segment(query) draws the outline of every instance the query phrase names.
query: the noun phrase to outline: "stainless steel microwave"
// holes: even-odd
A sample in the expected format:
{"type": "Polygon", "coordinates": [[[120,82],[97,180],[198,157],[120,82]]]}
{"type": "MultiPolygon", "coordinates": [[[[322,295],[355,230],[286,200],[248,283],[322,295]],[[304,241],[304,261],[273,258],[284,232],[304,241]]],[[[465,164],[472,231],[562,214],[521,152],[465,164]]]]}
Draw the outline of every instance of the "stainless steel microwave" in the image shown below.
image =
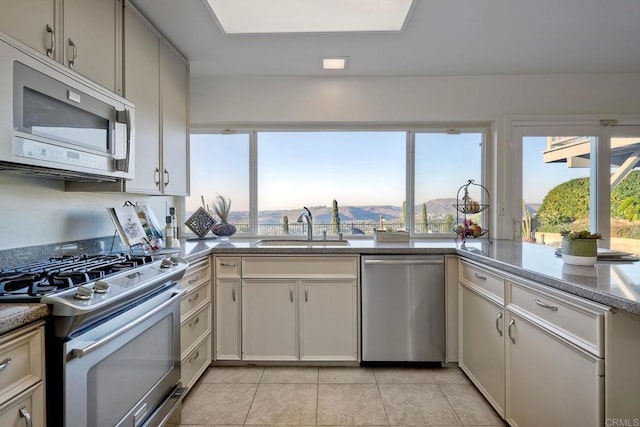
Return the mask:
{"type": "Polygon", "coordinates": [[[0,32],[0,128],[0,170],[54,177],[77,181],[111,181],[134,178],[134,105],[125,99],[120,97],[0,32]]]}

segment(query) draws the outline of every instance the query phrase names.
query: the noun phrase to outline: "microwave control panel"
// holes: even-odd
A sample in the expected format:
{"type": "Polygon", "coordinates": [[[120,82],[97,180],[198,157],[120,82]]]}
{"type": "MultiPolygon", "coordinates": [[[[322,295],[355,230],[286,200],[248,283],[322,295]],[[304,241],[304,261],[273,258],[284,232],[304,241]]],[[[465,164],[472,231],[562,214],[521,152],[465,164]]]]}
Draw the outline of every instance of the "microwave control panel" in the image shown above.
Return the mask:
{"type": "Polygon", "coordinates": [[[77,166],[94,169],[102,171],[111,171],[112,160],[106,157],[53,145],[41,142],[23,138],[15,137],[13,143],[13,154],[16,156],[38,160],[49,163],[53,162],[61,164],[77,166]]]}

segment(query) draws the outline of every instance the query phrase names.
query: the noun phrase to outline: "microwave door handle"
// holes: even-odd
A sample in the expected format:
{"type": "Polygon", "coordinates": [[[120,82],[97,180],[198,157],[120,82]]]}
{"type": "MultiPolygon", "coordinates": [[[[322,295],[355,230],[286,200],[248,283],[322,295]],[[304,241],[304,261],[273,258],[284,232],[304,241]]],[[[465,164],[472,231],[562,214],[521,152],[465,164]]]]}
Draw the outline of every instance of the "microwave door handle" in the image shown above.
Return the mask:
{"type": "Polygon", "coordinates": [[[129,164],[131,145],[131,115],[129,109],[125,108],[124,110],[120,111],[116,111],[116,122],[120,123],[124,123],[126,126],[126,151],[124,159],[116,159],[115,164],[116,170],[127,172],[129,171],[129,164]]]}
{"type": "Polygon", "coordinates": [[[102,347],[120,336],[126,332],[134,328],[153,316],[166,308],[182,297],[186,292],[186,290],[179,290],[178,292],[174,291],[174,294],[171,298],[147,313],[141,317],[92,343],[83,348],[75,348],[71,350],[72,357],[81,358],[102,347]]]}

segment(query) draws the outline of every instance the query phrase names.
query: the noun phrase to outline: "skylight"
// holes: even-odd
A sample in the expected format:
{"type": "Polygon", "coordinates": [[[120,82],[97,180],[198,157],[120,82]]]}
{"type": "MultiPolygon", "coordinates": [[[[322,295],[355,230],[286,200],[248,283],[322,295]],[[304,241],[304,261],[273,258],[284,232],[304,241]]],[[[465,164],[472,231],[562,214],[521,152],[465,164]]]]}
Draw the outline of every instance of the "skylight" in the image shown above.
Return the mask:
{"type": "Polygon", "coordinates": [[[272,33],[308,33],[343,32],[401,31],[411,9],[412,0],[206,0],[224,31],[229,34],[272,33]]]}

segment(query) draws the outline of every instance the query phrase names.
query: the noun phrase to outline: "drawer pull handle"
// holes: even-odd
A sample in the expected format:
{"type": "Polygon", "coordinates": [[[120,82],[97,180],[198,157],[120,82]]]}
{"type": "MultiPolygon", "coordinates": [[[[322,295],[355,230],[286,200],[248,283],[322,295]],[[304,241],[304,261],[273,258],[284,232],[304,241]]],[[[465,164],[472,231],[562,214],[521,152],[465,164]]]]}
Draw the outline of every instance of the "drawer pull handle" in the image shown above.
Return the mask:
{"type": "Polygon", "coordinates": [[[508,335],[512,343],[515,344],[515,336],[514,338],[511,332],[511,328],[515,325],[515,320],[513,319],[509,322],[508,329],[508,335]]]}
{"type": "Polygon", "coordinates": [[[199,353],[199,349],[193,356],[189,358],[188,362],[190,363],[193,362],[193,361],[198,359],[200,354],[199,353]]]}
{"type": "Polygon", "coordinates": [[[495,326],[496,324],[496,329],[500,336],[503,336],[503,331],[504,330],[500,329],[500,320],[501,320],[503,316],[500,312],[496,318],[496,321],[495,326]]]}
{"type": "Polygon", "coordinates": [[[194,321],[190,322],[188,326],[191,327],[197,325],[199,322],[199,317],[197,317],[194,321]]]}
{"type": "Polygon", "coordinates": [[[10,357],[6,357],[1,363],[0,361],[0,371],[4,370],[5,369],[11,364],[12,360],[10,357]]]}
{"type": "Polygon", "coordinates": [[[192,284],[198,281],[199,280],[199,276],[200,275],[196,276],[192,279],[191,279],[187,282],[190,284],[192,284]]]}
{"type": "Polygon", "coordinates": [[[46,26],[46,30],[50,37],[50,47],[46,49],[46,53],[48,57],[53,58],[55,52],[55,48],[56,42],[55,33],[51,26],[48,23],[46,26]]]}
{"type": "Polygon", "coordinates": [[[542,301],[538,299],[535,299],[536,304],[541,307],[546,308],[553,311],[557,311],[558,309],[558,307],[549,305],[542,301]]]}
{"type": "Polygon", "coordinates": [[[234,262],[233,263],[225,262],[221,262],[220,265],[223,266],[237,267],[238,265],[238,263],[234,262]]]}
{"type": "Polygon", "coordinates": [[[290,301],[293,302],[293,285],[290,285],[290,301]]]}
{"type": "Polygon", "coordinates": [[[305,285],[305,302],[308,302],[308,285],[305,285]]]}
{"type": "Polygon", "coordinates": [[[188,302],[192,302],[197,300],[199,297],[199,293],[196,293],[193,297],[188,299],[188,302]]]}
{"type": "Polygon", "coordinates": [[[474,273],[474,277],[480,280],[487,280],[487,277],[485,276],[483,276],[475,272],[474,273]]]}
{"type": "Polygon", "coordinates": [[[19,409],[19,413],[21,417],[25,419],[25,427],[32,427],[32,418],[25,405],[22,405],[19,409]]]}
{"type": "Polygon", "coordinates": [[[236,299],[236,285],[234,282],[232,289],[232,299],[235,303],[236,299]]]}

